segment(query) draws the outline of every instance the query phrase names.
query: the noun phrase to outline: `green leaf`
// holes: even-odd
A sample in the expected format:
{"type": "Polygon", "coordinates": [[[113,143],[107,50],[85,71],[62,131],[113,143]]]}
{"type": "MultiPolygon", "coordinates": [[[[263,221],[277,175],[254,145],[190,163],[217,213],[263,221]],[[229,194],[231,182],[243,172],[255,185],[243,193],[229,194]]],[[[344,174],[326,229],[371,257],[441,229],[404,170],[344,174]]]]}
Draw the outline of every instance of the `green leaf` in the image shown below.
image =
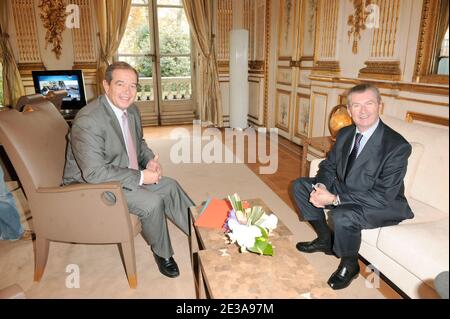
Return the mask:
{"type": "Polygon", "coordinates": [[[261,230],[262,236],[255,239],[261,238],[265,238],[263,239],[268,240],[269,236],[269,235],[268,231],[264,228],[260,226],[256,226],[261,230]]]}
{"type": "Polygon", "coordinates": [[[260,254],[271,256],[273,256],[273,248],[271,244],[264,240],[259,240],[257,239],[254,246],[250,248],[248,248],[249,251],[260,254]]]}

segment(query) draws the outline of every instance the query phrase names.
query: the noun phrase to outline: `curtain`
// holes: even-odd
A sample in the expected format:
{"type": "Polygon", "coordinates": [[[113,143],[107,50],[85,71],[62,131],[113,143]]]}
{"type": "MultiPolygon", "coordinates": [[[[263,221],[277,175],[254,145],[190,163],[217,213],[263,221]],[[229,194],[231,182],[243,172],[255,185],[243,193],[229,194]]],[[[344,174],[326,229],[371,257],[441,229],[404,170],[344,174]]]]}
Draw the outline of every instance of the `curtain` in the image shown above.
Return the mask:
{"type": "Polygon", "coordinates": [[[97,90],[99,95],[104,93],[104,91],[102,83],[106,69],[111,62],[113,57],[116,53],[125,30],[131,6],[131,0],[97,0],[94,1],[96,13],[100,46],[100,55],[97,67],[97,90]]]}
{"type": "Polygon", "coordinates": [[[184,8],[190,28],[196,47],[197,52],[199,53],[197,75],[197,82],[199,90],[198,98],[200,107],[200,119],[203,121],[209,121],[219,127],[223,127],[221,98],[218,73],[217,67],[216,54],[214,48],[214,36],[212,32],[212,20],[213,16],[212,7],[212,1],[208,0],[183,0],[184,8]]]}
{"type": "Polygon", "coordinates": [[[4,100],[3,101],[3,105],[14,106],[18,99],[25,94],[24,87],[21,78],[11,47],[9,40],[8,29],[9,18],[12,14],[8,8],[8,1],[0,1],[0,62],[2,63],[3,89],[4,100]]]}

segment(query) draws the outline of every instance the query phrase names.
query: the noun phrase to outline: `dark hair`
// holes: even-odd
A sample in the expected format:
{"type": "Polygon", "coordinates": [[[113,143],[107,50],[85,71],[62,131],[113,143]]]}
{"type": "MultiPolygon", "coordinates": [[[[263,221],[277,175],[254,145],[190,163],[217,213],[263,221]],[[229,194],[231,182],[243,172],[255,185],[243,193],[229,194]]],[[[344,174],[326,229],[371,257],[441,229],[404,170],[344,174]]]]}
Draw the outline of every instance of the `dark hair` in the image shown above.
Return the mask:
{"type": "Polygon", "coordinates": [[[367,83],[363,83],[353,87],[348,91],[347,96],[347,105],[350,106],[350,98],[351,94],[356,93],[363,93],[369,90],[371,90],[375,95],[378,103],[381,103],[381,96],[379,91],[377,87],[372,84],[367,83]]]}
{"type": "Polygon", "coordinates": [[[125,62],[121,61],[118,61],[113,63],[108,66],[105,72],[105,79],[108,84],[110,84],[112,80],[112,75],[114,70],[120,69],[131,70],[135,73],[137,79],[137,83],[139,80],[139,76],[137,71],[129,64],[125,62]]]}

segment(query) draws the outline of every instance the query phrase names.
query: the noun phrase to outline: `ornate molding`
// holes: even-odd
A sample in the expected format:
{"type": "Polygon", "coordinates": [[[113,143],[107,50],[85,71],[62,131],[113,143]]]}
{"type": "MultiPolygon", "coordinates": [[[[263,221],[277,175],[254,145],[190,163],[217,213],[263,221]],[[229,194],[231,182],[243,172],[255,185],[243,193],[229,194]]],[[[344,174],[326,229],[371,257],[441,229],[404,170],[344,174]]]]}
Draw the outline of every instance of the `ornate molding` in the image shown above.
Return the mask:
{"type": "Polygon", "coordinates": [[[73,70],[77,70],[80,69],[85,71],[86,70],[96,70],[97,68],[97,62],[74,62],[74,63],[72,67],[73,70]]]}
{"type": "Polygon", "coordinates": [[[249,68],[252,70],[263,70],[264,68],[264,61],[260,60],[253,60],[248,62],[249,68]]]}
{"type": "Polygon", "coordinates": [[[372,0],[353,0],[353,4],[354,10],[353,14],[348,16],[347,25],[350,26],[350,30],[348,32],[349,42],[353,35],[352,53],[357,54],[358,52],[358,43],[361,38],[361,32],[366,29],[365,21],[367,17],[366,14],[370,12],[366,12],[366,6],[370,4],[372,0]]]}
{"type": "Polygon", "coordinates": [[[46,49],[49,42],[53,47],[52,51],[55,53],[56,58],[59,59],[61,55],[62,48],[61,44],[63,40],[62,33],[65,29],[65,20],[67,16],[66,10],[66,6],[63,2],[63,0],[42,0],[38,6],[40,9],[40,17],[43,23],[43,25],[47,31],[45,36],[46,44],[46,49]]]}
{"type": "Polygon", "coordinates": [[[313,75],[314,74],[323,75],[336,75],[340,74],[341,71],[339,61],[316,61],[316,62],[312,70],[313,75]]]}
{"type": "Polygon", "coordinates": [[[365,61],[366,67],[359,70],[358,78],[369,78],[387,80],[395,81],[399,81],[401,78],[400,61],[365,61]]]}
{"type": "Polygon", "coordinates": [[[39,62],[40,63],[18,63],[18,69],[21,76],[27,75],[31,75],[32,73],[32,71],[41,71],[46,70],[46,69],[43,63],[39,62]]]}
{"type": "MultiPolygon", "coordinates": [[[[373,84],[380,88],[392,90],[397,90],[418,93],[433,94],[438,95],[449,96],[449,88],[441,85],[431,84],[433,85],[423,84],[409,83],[394,81],[389,82],[372,79],[364,79],[364,82],[373,84]]],[[[361,83],[361,79],[347,78],[331,75],[315,74],[311,74],[309,77],[311,81],[315,81],[327,83],[331,83],[331,85],[323,86],[326,88],[341,88],[340,84],[349,84],[353,86],[361,83]]],[[[321,87],[321,85],[317,83],[314,83],[313,86],[321,87]]],[[[448,107],[448,104],[444,105],[448,107]]]]}
{"type": "Polygon", "coordinates": [[[443,117],[431,115],[420,113],[409,111],[408,111],[405,118],[406,122],[411,123],[415,120],[434,124],[446,126],[448,127],[449,125],[449,119],[443,117]]]}

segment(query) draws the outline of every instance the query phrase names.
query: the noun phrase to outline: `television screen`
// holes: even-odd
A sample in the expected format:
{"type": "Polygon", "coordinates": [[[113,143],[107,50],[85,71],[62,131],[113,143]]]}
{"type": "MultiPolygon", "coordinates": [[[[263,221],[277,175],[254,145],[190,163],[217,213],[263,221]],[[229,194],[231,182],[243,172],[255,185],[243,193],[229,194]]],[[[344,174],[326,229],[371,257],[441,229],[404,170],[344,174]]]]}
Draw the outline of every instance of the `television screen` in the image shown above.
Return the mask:
{"type": "Polygon", "coordinates": [[[67,90],[67,96],[63,98],[61,109],[79,109],[86,105],[86,102],[84,86],[83,75],[81,70],[54,70],[50,71],[33,71],[32,73],[35,90],[36,93],[40,93],[44,95],[47,95],[49,91],[63,90],[67,90]]]}

